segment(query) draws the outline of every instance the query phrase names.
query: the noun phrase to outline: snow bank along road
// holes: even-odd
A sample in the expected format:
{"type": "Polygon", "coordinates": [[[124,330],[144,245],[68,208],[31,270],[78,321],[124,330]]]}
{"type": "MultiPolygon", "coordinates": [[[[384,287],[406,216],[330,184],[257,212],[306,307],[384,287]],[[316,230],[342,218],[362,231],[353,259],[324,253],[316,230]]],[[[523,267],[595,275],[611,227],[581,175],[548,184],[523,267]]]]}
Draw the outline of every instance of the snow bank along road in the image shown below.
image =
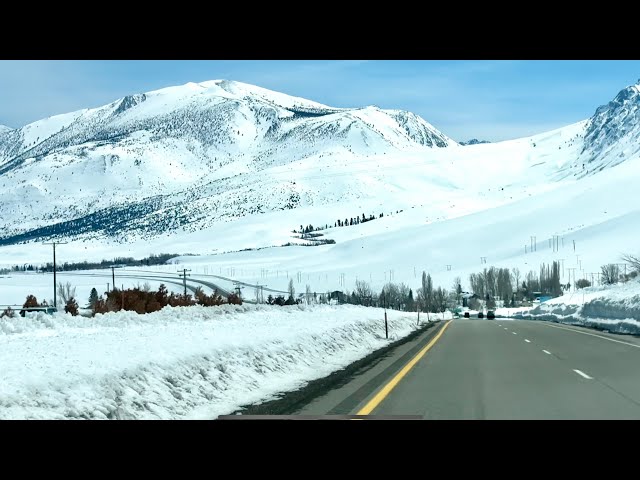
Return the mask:
{"type": "Polygon", "coordinates": [[[329,392],[293,413],[304,415],[340,414],[359,415],[407,415],[430,419],[640,419],[640,340],[634,337],[607,334],[583,328],[536,321],[455,319],[430,330],[397,349],[395,353],[351,381],[329,392]]]}
{"type": "Polygon", "coordinates": [[[415,313],[387,311],[389,339],[385,339],[384,310],[357,306],[297,305],[284,307],[246,304],[215,307],[167,307],[157,312],[141,315],[127,311],[99,314],[92,318],[75,317],[62,313],[47,315],[41,313],[20,317],[0,319],[0,419],[211,419],[240,410],[243,406],[269,401],[284,392],[298,390],[309,381],[327,376],[416,331],[415,313]]]}

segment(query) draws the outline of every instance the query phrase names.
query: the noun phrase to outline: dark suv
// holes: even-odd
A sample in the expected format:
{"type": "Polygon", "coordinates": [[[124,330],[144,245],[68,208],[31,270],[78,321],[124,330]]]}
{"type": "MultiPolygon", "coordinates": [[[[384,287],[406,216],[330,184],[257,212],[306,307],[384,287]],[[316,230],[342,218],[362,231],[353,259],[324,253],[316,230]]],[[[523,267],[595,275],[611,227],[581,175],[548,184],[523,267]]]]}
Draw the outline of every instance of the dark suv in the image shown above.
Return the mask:
{"type": "Polygon", "coordinates": [[[491,310],[490,309],[487,313],[487,319],[495,319],[495,312],[491,310]]]}

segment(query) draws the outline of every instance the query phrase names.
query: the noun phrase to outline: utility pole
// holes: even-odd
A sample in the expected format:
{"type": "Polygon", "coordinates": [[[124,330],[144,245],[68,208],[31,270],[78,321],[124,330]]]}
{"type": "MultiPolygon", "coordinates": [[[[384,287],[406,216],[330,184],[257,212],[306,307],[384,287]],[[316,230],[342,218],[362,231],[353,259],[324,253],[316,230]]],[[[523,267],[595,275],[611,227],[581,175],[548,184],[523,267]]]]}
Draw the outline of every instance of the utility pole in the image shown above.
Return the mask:
{"type": "Polygon", "coordinates": [[[575,273],[576,267],[566,269],[570,271],[569,276],[569,281],[571,281],[571,273],[573,270],[573,281],[572,285],[575,292],[575,273]]]}
{"type": "Polygon", "coordinates": [[[114,271],[116,267],[115,265],[111,265],[110,267],[112,271],[112,283],[114,286],[114,290],[115,288],[115,273],[114,271]]]}
{"type": "Polygon", "coordinates": [[[53,241],[48,243],[46,242],[42,244],[47,245],[53,245],[53,274],[54,294],[54,308],[57,308],[56,284],[56,244],[66,244],[69,242],[57,242],[53,241]]]}
{"type": "Polygon", "coordinates": [[[184,268],[182,273],[179,273],[178,276],[183,278],[184,291],[184,295],[186,298],[187,292],[186,277],[191,275],[186,273],[192,271],[189,269],[184,268]]]}
{"type": "Polygon", "coordinates": [[[386,307],[387,309],[386,291],[385,293],[383,289],[383,294],[385,310],[384,312],[385,324],[385,338],[388,339],[388,327],[387,316],[386,307]]]}
{"type": "Polygon", "coordinates": [[[573,250],[575,253],[575,240],[573,240],[573,250]]]}

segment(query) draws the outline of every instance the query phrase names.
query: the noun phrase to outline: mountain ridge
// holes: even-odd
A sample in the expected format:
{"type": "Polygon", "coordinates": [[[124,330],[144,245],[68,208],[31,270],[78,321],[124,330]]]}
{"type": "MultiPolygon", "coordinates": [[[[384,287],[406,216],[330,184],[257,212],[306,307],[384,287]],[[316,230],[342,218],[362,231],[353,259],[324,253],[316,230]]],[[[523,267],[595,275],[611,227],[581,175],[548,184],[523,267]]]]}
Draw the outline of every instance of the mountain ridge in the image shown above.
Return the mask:
{"type": "MultiPolygon", "coordinates": [[[[556,182],[581,178],[628,159],[620,150],[638,151],[631,142],[638,138],[638,87],[628,87],[586,121],[523,139],[484,144],[480,147],[455,142],[414,112],[376,107],[337,108],[244,83],[225,80],[212,80],[128,95],[100,107],[53,116],[0,135],[0,217],[4,221],[0,245],[56,237],[113,238],[126,242],[136,238],[153,238],[177,230],[193,231],[249,215],[317,206],[349,211],[348,205],[377,205],[381,190],[401,209],[417,205],[415,191],[436,192],[449,196],[461,191],[482,196],[482,185],[474,186],[477,158],[486,159],[481,166],[508,170],[504,183],[528,185],[530,167],[543,174],[532,183],[556,182]]],[[[503,195],[496,202],[512,201],[515,197],[503,195]]]]}

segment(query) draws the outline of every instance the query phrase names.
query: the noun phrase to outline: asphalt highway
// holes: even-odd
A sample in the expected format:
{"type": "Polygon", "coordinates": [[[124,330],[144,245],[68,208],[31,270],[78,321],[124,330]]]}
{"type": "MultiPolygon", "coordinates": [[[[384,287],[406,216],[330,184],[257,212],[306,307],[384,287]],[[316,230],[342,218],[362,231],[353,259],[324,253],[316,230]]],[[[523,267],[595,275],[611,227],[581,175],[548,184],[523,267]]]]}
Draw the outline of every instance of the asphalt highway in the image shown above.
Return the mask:
{"type": "Polygon", "coordinates": [[[326,392],[295,412],[299,415],[331,415],[408,416],[425,419],[640,419],[640,339],[632,336],[609,334],[588,329],[547,322],[501,319],[494,320],[457,319],[440,323],[412,341],[401,346],[376,364],[341,385],[326,392]]]}

